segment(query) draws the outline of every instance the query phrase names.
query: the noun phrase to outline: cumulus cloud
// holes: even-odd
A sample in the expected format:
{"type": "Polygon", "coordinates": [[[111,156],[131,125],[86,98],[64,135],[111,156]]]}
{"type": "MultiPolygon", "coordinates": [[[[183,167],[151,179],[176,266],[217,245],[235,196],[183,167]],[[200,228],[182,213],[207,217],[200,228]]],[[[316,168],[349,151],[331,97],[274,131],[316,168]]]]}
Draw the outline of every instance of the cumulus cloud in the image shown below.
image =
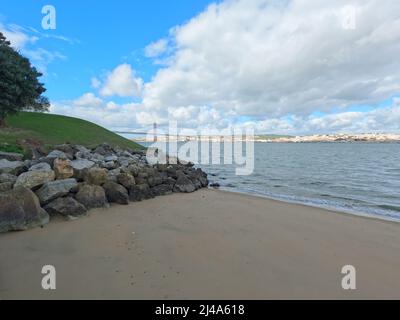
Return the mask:
{"type": "Polygon", "coordinates": [[[233,112],[240,116],[260,116],[279,117],[290,114],[305,116],[316,110],[328,112],[334,108],[345,109],[352,105],[371,104],[384,100],[400,91],[400,1],[358,0],[347,1],[293,0],[289,1],[267,0],[228,0],[218,4],[212,4],[202,13],[183,25],[174,28],[171,33],[176,49],[168,66],[159,70],[152,81],[144,86],[143,103],[147,108],[161,113],[164,108],[184,108],[207,106],[223,112],[233,112]],[[349,5],[354,9],[355,29],[345,27],[346,15],[349,5]]]}
{"type": "Polygon", "coordinates": [[[101,96],[112,96],[129,97],[140,96],[143,84],[143,80],[135,76],[134,71],[129,64],[121,64],[114,69],[107,77],[103,86],[100,91],[101,96]]]}
{"type": "Polygon", "coordinates": [[[400,93],[400,2],[396,0],[337,0],[333,1],[305,0],[226,0],[217,4],[212,4],[203,12],[186,23],[171,29],[169,38],[156,41],[145,48],[146,57],[167,59],[168,63],[158,70],[150,82],[143,84],[129,64],[118,65],[103,81],[92,79],[92,88],[98,88],[102,98],[114,96],[130,97],[141,96],[141,102],[136,104],[119,105],[88,94],[78,99],[82,104],[71,103],[75,108],[67,109],[65,104],[52,107],[55,112],[71,113],[110,127],[136,128],[150,126],[155,122],[161,125],[167,125],[169,120],[177,120],[179,126],[190,128],[224,128],[236,125],[245,127],[250,125],[259,133],[303,134],[345,132],[400,132],[400,107],[398,99],[393,99],[392,105],[365,112],[351,112],[348,108],[362,105],[373,106],[400,93]],[[93,100],[90,107],[84,104],[84,100],[93,100]],[[318,110],[322,116],[314,116],[318,110]]]}
{"type": "Polygon", "coordinates": [[[103,100],[97,97],[92,93],[85,93],[80,97],[74,100],[72,103],[74,106],[83,107],[97,107],[101,106],[104,102],[103,100]]]}
{"type": "Polygon", "coordinates": [[[145,56],[150,58],[154,58],[162,54],[167,50],[168,46],[168,40],[166,39],[160,39],[160,40],[153,42],[146,47],[145,50],[145,56]]]}

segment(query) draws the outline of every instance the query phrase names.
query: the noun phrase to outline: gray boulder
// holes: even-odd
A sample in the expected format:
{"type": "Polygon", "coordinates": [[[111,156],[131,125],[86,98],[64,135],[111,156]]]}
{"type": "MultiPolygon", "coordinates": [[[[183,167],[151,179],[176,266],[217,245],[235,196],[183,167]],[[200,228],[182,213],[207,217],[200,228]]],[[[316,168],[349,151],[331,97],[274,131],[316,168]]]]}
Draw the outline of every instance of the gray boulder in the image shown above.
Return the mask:
{"type": "Polygon", "coordinates": [[[129,204],[129,197],[127,189],[121,185],[117,183],[111,181],[107,181],[103,186],[108,202],[112,203],[116,203],[124,205],[129,204]]]}
{"type": "Polygon", "coordinates": [[[9,182],[2,182],[4,183],[0,183],[0,192],[5,192],[11,190],[13,187],[13,183],[9,182]]]}
{"type": "Polygon", "coordinates": [[[186,193],[190,193],[196,191],[196,187],[195,186],[190,179],[183,174],[179,174],[178,178],[174,186],[174,192],[186,193]]]}
{"type": "Polygon", "coordinates": [[[70,165],[72,166],[74,173],[74,177],[79,180],[84,180],[85,177],[89,169],[93,167],[95,164],[95,163],[86,159],[76,159],[78,160],[71,161],[70,165]]]}
{"type": "Polygon", "coordinates": [[[25,171],[25,166],[24,162],[20,161],[10,161],[6,159],[1,159],[0,162],[0,174],[2,173],[6,173],[16,175],[18,175],[24,171],[25,171]]]}
{"type": "Polygon", "coordinates": [[[62,197],[68,194],[72,189],[77,187],[77,183],[76,179],[66,179],[64,180],[57,180],[49,182],[43,185],[36,193],[40,200],[40,204],[46,204],[57,198],[62,197]]]}
{"type": "Polygon", "coordinates": [[[59,198],[51,202],[44,207],[45,210],[51,215],[57,215],[55,214],[61,215],[65,217],[76,217],[84,215],[88,212],[87,211],[86,207],[77,201],[72,197],[66,197],[64,198],[59,198]]]}
{"type": "Polygon", "coordinates": [[[50,170],[38,170],[36,171],[30,171],[23,173],[22,174],[18,176],[17,180],[15,183],[14,187],[17,187],[22,186],[31,189],[37,188],[47,182],[54,181],[55,177],[54,171],[50,170]]]}
{"type": "Polygon", "coordinates": [[[69,157],[62,151],[58,150],[54,150],[52,151],[48,154],[46,158],[54,160],[54,159],[59,158],[63,159],[67,159],[69,157]]]}
{"type": "Polygon", "coordinates": [[[90,209],[91,208],[98,208],[107,206],[107,200],[106,196],[105,191],[102,187],[96,185],[92,185],[84,184],[84,185],[80,187],[78,192],[75,197],[77,201],[78,201],[83,204],[86,208],[90,209]]]}
{"type": "Polygon", "coordinates": [[[35,194],[29,189],[22,187],[18,187],[10,191],[4,193],[0,193],[0,232],[15,231],[20,231],[39,226],[43,226],[49,222],[49,216],[45,210],[40,207],[39,201],[35,194]]]}
{"type": "Polygon", "coordinates": [[[110,181],[117,182],[117,178],[120,173],[121,173],[121,169],[119,168],[115,168],[117,169],[109,170],[107,176],[107,180],[110,181]]]}
{"type": "Polygon", "coordinates": [[[29,168],[29,171],[36,171],[51,170],[51,165],[46,162],[41,162],[39,163],[38,163],[34,165],[29,168]]]}
{"type": "Polygon", "coordinates": [[[23,159],[23,155],[18,153],[14,153],[4,152],[0,151],[0,159],[5,159],[9,161],[22,161],[23,159]]]}
{"type": "Polygon", "coordinates": [[[6,173],[2,173],[1,175],[0,173],[0,183],[6,183],[6,182],[14,184],[16,182],[17,178],[17,176],[10,174],[6,173]]]}

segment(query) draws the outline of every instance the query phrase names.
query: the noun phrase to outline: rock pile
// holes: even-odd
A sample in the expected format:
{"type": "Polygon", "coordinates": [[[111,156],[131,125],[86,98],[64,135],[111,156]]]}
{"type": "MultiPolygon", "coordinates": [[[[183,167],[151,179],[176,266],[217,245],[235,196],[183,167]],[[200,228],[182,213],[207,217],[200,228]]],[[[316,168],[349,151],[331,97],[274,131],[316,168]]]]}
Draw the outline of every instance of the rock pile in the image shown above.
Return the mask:
{"type": "Polygon", "coordinates": [[[22,155],[0,152],[0,232],[22,230],[43,225],[48,223],[51,215],[59,215],[69,218],[78,217],[87,214],[88,210],[94,208],[107,207],[110,202],[125,205],[131,202],[140,201],[175,192],[189,193],[208,186],[207,175],[200,169],[196,169],[191,163],[165,164],[150,165],[147,161],[145,151],[139,150],[126,150],[114,148],[107,144],[103,144],[91,150],[79,145],[64,144],[56,147],[48,155],[37,160],[23,160],[22,155]]]}

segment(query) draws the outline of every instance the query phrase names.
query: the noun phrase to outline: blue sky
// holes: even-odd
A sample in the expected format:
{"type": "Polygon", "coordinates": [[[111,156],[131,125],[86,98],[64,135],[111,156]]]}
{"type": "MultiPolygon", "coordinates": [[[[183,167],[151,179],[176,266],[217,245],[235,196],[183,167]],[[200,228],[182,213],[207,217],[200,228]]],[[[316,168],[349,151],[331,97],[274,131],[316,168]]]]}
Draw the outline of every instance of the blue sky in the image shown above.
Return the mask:
{"type": "Polygon", "coordinates": [[[6,0],[0,6],[0,30],[8,36],[14,46],[44,73],[43,80],[52,104],[50,112],[88,119],[111,129],[126,130],[149,127],[154,121],[165,127],[171,121],[178,121],[179,126],[190,128],[228,128],[233,126],[250,127],[260,133],[301,134],[344,132],[400,132],[400,45],[400,2],[396,0],[337,0],[326,2],[318,0],[229,0],[211,1],[201,0],[97,1],[93,0],[77,1],[6,0]],[[49,4],[56,8],[56,30],[42,30],[42,7],[49,4]]]}
{"type": "Polygon", "coordinates": [[[68,38],[71,42],[49,38],[39,39],[35,46],[42,46],[51,51],[56,51],[66,57],[62,59],[57,59],[48,65],[48,72],[44,79],[48,90],[47,94],[51,100],[66,100],[80,95],[89,90],[91,78],[113,68],[120,63],[126,62],[130,64],[144,80],[150,80],[158,68],[152,61],[146,58],[143,53],[144,48],[152,41],[167,36],[170,28],[182,23],[201,12],[211,1],[200,0],[192,1],[180,0],[158,1],[100,1],[96,0],[72,1],[63,1],[20,0],[16,1],[3,1],[0,10],[0,23],[7,24],[14,24],[27,28],[31,27],[50,36],[62,36],[68,38]],[[57,30],[43,30],[41,26],[43,16],[41,12],[43,5],[51,4],[56,8],[57,18],[57,30]]]}

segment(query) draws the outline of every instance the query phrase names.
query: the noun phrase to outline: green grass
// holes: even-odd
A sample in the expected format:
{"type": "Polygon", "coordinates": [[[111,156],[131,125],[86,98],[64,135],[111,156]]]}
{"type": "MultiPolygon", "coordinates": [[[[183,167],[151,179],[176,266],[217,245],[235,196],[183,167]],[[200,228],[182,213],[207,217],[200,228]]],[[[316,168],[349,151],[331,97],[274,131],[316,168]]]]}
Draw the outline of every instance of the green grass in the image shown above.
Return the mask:
{"type": "Polygon", "coordinates": [[[63,116],[44,113],[26,112],[21,112],[15,116],[11,116],[6,119],[7,128],[0,129],[0,150],[7,151],[17,152],[21,151],[21,141],[29,139],[37,141],[47,148],[60,144],[67,143],[83,145],[87,147],[94,147],[104,142],[116,147],[136,149],[143,149],[143,147],[136,143],[120,136],[102,127],[90,122],[81,119],[63,116]]]}

